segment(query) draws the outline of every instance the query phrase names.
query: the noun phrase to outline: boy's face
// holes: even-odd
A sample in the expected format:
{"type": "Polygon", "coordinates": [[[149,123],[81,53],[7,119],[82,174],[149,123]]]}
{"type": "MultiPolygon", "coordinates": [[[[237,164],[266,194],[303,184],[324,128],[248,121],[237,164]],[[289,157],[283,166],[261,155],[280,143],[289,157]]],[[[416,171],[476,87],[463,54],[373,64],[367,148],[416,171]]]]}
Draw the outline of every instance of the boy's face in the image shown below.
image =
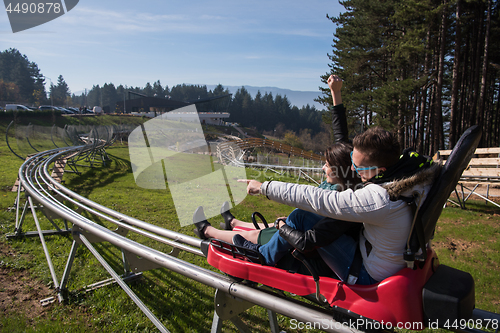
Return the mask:
{"type": "Polygon", "coordinates": [[[363,182],[365,182],[377,175],[381,171],[385,171],[384,167],[375,166],[369,161],[368,156],[354,148],[351,157],[352,164],[351,165],[351,170],[356,171],[360,177],[363,182]]]}

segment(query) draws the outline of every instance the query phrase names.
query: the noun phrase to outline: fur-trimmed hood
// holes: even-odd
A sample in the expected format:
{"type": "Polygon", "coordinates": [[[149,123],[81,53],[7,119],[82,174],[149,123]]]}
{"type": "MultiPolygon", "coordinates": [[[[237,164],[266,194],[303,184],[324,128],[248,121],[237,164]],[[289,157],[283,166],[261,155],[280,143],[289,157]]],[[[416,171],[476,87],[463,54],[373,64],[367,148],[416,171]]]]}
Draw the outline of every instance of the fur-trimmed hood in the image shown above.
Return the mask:
{"type": "Polygon", "coordinates": [[[416,188],[422,188],[427,185],[430,185],[440,173],[442,166],[442,161],[435,161],[431,166],[423,169],[408,177],[407,177],[382,184],[380,185],[385,189],[386,189],[391,199],[395,201],[401,196],[411,196],[414,190],[419,190],[416,188]]]}

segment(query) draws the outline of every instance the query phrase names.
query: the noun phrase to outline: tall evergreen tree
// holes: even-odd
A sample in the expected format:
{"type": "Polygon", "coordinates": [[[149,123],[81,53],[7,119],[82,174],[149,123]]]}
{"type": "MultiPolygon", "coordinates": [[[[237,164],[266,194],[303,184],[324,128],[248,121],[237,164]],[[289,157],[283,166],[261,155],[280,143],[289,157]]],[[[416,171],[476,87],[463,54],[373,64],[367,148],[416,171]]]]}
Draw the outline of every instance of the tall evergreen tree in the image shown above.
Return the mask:
{"type": "Polygon", "coordinates": [[[70,92],[69,88],[62,75],[59,75],[58,80],[56,85],[51,84],[50,91],[50,96],[52,101],[54,105],[57,105],[62,106],[66,104],[67,97],[70,97],[70,92]]]}
{"type": "Polygon", "coordinates": [[[160,80],[157,80],[153,85],[153,96],[160,98],[165,98],[166,93],[161,84],[160,80]]]}
{"type": "Polygon", "coordinates": [[[101,87],[98,85],[94,85],[90,91],[88,92],[87,99],[88,106],[91,108],[95,106],[102,106],[102,96],[101,87]]]}
{"type": "Polygon", "coordinates": [[[143,92],[144,94],[149,97],[153,97],[154,95],[154,91],[153,87],[148,81],[143,90],[143,92]]]}
{"type": "Polygon", "coordinates": [[[29,61],[26,55],[22,55],[17,49],[11,49],[0,52],[0,79],[7,83],[13,83],[19,88],[19,100],[11,101],[31,104],[36,102],[40,102],[45,100],[46,93],[44,85],[45,79],[41,73],[36,63],[29,61]]]}
{"type": "Polygon", "coordinates": [[[102,105],[104,112],[115,112],[116,107],[116,103],[117,101],[122,99],[122,97],[117,95],[117,91],[113,83],[108,83],[110,84],[105,83],[102,88],[101,90],[102,96],[102,105]]]}
{"type": "Polygon", "coordinates": [[[211,95],[215,97],[216,96],[226,95],[229,94],[229,91],[222,86],[221,84],[218,84],[213,90],[211,93],[211,95]]]}

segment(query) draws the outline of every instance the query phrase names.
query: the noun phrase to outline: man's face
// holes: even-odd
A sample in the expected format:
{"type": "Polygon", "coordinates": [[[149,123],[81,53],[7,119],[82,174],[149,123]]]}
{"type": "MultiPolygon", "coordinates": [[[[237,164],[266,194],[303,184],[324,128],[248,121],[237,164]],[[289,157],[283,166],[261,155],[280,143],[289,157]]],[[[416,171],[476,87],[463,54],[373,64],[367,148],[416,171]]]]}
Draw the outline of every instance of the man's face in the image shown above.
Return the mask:
{"type": "Polygon", "coordinates": [[[377,175],[381,171],[385,170],[385,168],[380,168],[374,165],[369,161],[367,156],[355,148],[354,147],[351,157],[352,162],[351,166],[351,170],[356,171],[360,177],[363,182],[365,182],[377,175]]]}

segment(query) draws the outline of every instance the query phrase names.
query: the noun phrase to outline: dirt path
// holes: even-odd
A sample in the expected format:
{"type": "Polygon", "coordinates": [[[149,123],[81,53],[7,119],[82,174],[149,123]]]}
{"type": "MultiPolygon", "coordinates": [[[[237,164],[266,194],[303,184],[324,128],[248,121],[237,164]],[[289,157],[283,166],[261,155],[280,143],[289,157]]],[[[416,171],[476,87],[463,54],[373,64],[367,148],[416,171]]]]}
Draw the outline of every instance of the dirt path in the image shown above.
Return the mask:
{"type": "MultiPolygon", "coordinates": [[[[11,313],[22,314],[29,320],[43,316],[47,309],[40,304],[40,300],[53,296],[54,292],[45,285],[39,280],[32,277],[28,270],[21,269],[21,270],[9,267],[0,260],[0,316],[6,317],[11,313]]],[[[0,242],[0,257],[20,256],[10,248],[7,244],[0,242]]]]}

